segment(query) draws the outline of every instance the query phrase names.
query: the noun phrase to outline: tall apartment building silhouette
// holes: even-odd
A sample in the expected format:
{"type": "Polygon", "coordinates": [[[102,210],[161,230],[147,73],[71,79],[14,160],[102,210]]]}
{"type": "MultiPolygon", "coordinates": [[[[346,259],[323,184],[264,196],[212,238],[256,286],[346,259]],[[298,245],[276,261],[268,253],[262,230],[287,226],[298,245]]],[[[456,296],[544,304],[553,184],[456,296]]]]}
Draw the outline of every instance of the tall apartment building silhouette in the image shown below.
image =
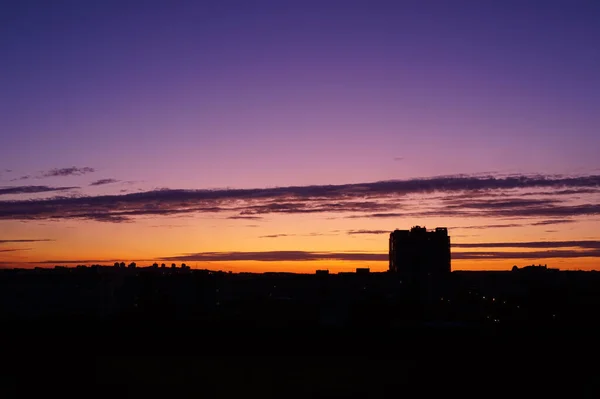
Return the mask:
{"type": "Polygon", "coordinates": [[[447,228],[439,227],[432,231],[427,231],[426,227],[415,226],[408,230],[395,230],[390,234],[389,247],[389,271],[394,272],[416,274],[438,274],[449,273],[451,270],[451,262],[450,239],[447,228]]]}

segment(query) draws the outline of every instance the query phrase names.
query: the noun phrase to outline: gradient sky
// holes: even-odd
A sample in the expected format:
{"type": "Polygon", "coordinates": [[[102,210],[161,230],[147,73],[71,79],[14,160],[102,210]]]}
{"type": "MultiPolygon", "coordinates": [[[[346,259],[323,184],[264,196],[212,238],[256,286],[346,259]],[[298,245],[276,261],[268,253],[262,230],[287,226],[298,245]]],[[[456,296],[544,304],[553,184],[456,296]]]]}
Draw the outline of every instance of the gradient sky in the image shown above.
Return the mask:
{"type": "Polygon", "coordinates": [[[123,261],[187,263],[195,267],[239,271],[314,271],[317,267],[343,271],[369,265],[374,271],[387,269],[388,233],[395,228],[448,226],[453,241],[453,269],[502,269],[534,263],[563,268],[600,269],[600,3],[592,0],[538,1],[378,1],[374,0],[268,1],[34,1],[3,1],[0,17],[0,267],[123,261]]]}

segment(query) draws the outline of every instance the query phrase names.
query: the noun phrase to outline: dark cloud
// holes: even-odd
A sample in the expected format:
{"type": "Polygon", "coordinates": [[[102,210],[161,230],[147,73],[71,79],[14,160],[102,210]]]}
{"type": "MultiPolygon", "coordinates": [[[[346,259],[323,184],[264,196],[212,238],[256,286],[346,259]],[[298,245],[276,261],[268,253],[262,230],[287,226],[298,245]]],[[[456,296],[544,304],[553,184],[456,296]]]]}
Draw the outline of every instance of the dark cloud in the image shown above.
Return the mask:
{"type": "Polygon", "coordinates": [[[12,182],[13,181],[18,181],[27,180],[31,178],[33,176],[29,175],[25,175],[23,176],[9,180],[12,182]]]}
{"type": "Polygon", "coordinates": [[[247,206],[242,212],[243,215],[267,214],[274,213],[285,213],[289,214],[294,213],[298,214],[307,213],[345,212],[355,212],[374,211],[380,209],[389,209],[390,204],[365,201],[353,201],[349,200],[338,202],[318,202],[308,199],[307,200],[295,202],[272,202],[265,204],[247,206]]]}
{"type": "Polygon", "coordinates": [[[270,234],[272,235],[267,235],[259,236],[259,238],[275,238],[286,237],[295,236],[295,234],[270,234]]]}
{"type": "Polygon", "coordinates": [[[503,242],[481,243],[458,243],[452,244],[452,248],[572,248],[595,249],[600,249],[600,241],[594,240],[583,240],[581,241],[545,241],[523,242],[503,242]]]}
{"type": "MultiPolygon", "coordinates": [[[[38,186],[18,186],[14,187],[0,187],[0,195],[28,194],[42,193],[49,192],[63,191],[75,189],[79,189],[81,187],[70,186],[72,187],[60,187],[38,186]]],[[[25,201],[22,202],[26,203],[25,201]]]]}
{"type": "Polygon", "coordinates": [[[552,219],[550,220],[545,220],[537,222],[532,223],[529,225],[536,226],[543,226],[548,225],[563,224],[572,223],[576,221],[572,219],[552,219]]]}
{"type": "MultiPolygon", "coordinates": [[[[222,261],[249,261],[272,262],[299,261],[336,260],[351,261],[361,261],[384,262],[388,261],[388,253],[352,252],[322,252],[300,251],[267,251],[263,252],[205,252],[160,258],[165,261],[185,262],[222,261]]],[[[479,252],[456,252],[451,255],[454,260],[487,260],[568,258],[595,257],[600,257],[600,249],[590,249],[586,250],[555,250],[524,252],[505,252],[501,251],[479,252]]]]}
{"type": "Polygon", "coordinates": [[[388,234],[392,231],[388,230],[350,230],[346,232],[349,235],[373,235],[384,234],[388,234]]]}
{"type": "MultiPolygon", "coordinates": [[[[188,190],[174,189],[164,189],[120,195],[107,195],[70,198],[55,198],[39,200],[0,201],[0,219],[86,219],[111,222],[123,222],[139,216],[166,216],[199,213],[236,213],[231,219],[257,219],[266,214],[354,213],[353,217],[388,218],[413,217],[460,217],[555,218],[559,219],[600,214],[600,205],[596,203],[571,205],[552,200],[508,198],[504,199],[474,200],[466,197],[461,200],[454,199],[442,202],[442,206],[434,207],[423,202],[419,204],[423,209],[414,208],[411,204],[401,202],[404,195],[438,192],[453,194],[475,190],[498,190],[528,188],[590,188],[600,186],[600,176],[570,177],[522,176],[497,178],[493,177],[469,177],[459,176],[341,185],[301,186],[255,189],[188,190]]],[[[0,194],[11,194],[66,190],[74,187],[51,188],[43,186],[1,188],[0,194]]]]}
{"type": "Polygon", "coordinates": [[[296,251],[269,251],[265,252],[206,252],[162,258],[163,260],[174,261],[255,261],[271,262],[292,261],[329,260],[373,261],[382,261],[388,259],[388,254],[353,252],[318,252],[296,251]]]}
{"type": "Polygon", "coordinates": [[[388,212],[386,213],[376,213],[361,215],[354,215],[346,217],[351,219],[358,218],[399,218],[404,217],[409,215],[406,213],[398,213],[388,212]]]}
{"type": "Polygon", "coordinates": [[[456,230],[461,229],[485,229],[502,228],[524,227],[524,224],[509,223],[511,224],[490,224],[484,225],[462,226],[456,226],[448,227],[448,229],[452,229],[456,230]]]}
{"type": "MultiPolygon", "coordinates": [[[[509,199],[516,196],[520,199],[527,197],[556,197],[558,201],[565,198],[562,197],[581,198],[579,195],[586,194],[600,194],[600,189],[594,188],[577,188],[561,190],[526,191],[526,188],[510,188],[506,189],[477,189],[453,192],[443,193],[443,195],[430,195],[428,199],[433,200],[450,201],[483,199],[487,200],[500,198],[505,199],[509,199]]],[[[460,202],[455,203],[460,205],[460,202]]]]}
{"type": "Polygon", "coordinates": [[[272,238],[291,237],[308,237],[325,236],[329,236],[334,235],[336,234],[321,233],[311,232],[313,233],[303,234],[290,234],[284,233],[267,235],[259,236],[259,238],[272,238]]]}
{"type": "Polygon", "coordinates": [[[400,156],[396,157],[394,157],[393,160],[395,161],[399,161],[404,160],[404,157],[400,156]]]}
{"type": "Polygon", "coordinates": [[[108,178],[106,179],[100,179],[90,183],[90,186],[97,186],[115,183],[119,182],[120,181],[112,178],[108,178]]]}
{"type": "Polygon", "coordinates": [[[241,215],[234,215],[236,216],[231,216],[226,219],[239,220],[261,220],[264,218],[260,216],[241,215]]]}
{"type": "Polygon", "coordinates": [[[27,243],[40,242],[44,242],[55,241],[51,239],[2,239],[1,241],[0,239],[0,244],[11,243],[27,243]]]}
{"type": "MultiPolygon", "coordinates": [[[[535,206],[500,209],[488,209],[470,210],[466,208],[457,207],[453,209],[443,208],[427,210],[420,212],[392,213],[377,213],[349,216],[349,218],[391,218],[414,217],[438,217],[451,218],[455,217],[472,218],[487,218],[491,217],[498,218],[525,219],[523,218],[554,217],[561,218],[584,216],[593,216],[600,215],[600,204],[582,204],[580,205],[561,205],[534,207],[535,206]]],[[[509,227],[518,227],[516,226],[506,226],[509,227]]]]}
{"type": "Polygon", "coordinates": [[[595,194],[600,193],[600,190],[591,188],[581,188],[579,189],[556,190],[552,191],[533,192],[529,192],[518,194],[521,196],[556,196],[586,194],[595,194]]]}
{"type": "Polygon", "coordinates": [[[52,169],[42,174],[43,177],[60,177],[76,175],[82,175],[95,172],[95,169],[90,167],[81,167],[83,168],[75,167],[69,167],[65,168],[58,168],[52,169]]]}
{"type": "Polygon", "coordinates": [[[188,227],[187,225],[175,224],[161,224],[157,225],[150,225],[147,227],[156,228],[166,228],[170,229],[177,228],[188,227]]]}
{"type": "Polygon", "coordinates": [[[577,258],[600,257],[600,250],[588,250],[584,251],[564,250],[550,250],[546,251],[518,252],[505,252],[501,251],[489,252],[461,252],[452,254],[452,259],[487,260],[518,259],[538,259],[561,258],[577,258]]]}
{"type": "Polygon", "coordinates": [[[529,226],[541,226],[559,224],[573,223],[577,220],[571,219],[550,219],[537,222],[529,223],[518,223],[496,224],[475,225],[469,226],[452,226],[447,229],[455,229],[453,230],[462,229],[481,229],[506,228],[511,228],[529,226]]]}
{"type": "Polygon", "coordinates": [[[561,200],[551,199],[526,199],[510,198],[512,199],[495,200],[497,199],[485,200],[467,200],[463,199],[457,200],[448,200],[446,207],[452,209],[458,208],[463,209],[509,209],[518,208],[518,209],[535,207],[533,208],[550,206],[561,203],[561,200]]]}
{"type": "Polygon", "coordinates": [[[9,249],[0,249],[0,253],[10,252],[23,251],[31,250],[31,248],[11,248],[9,249]]]}
{"type": "Polygon", "coordinates": [[[551,206],[536,208],[530,208],[526,209],[516,208],[504,210],[496,212],[494,216],[501,217],[570,217],[600,215],[600,204],[582,204],[580,205],[573,205],[551,206]]]}

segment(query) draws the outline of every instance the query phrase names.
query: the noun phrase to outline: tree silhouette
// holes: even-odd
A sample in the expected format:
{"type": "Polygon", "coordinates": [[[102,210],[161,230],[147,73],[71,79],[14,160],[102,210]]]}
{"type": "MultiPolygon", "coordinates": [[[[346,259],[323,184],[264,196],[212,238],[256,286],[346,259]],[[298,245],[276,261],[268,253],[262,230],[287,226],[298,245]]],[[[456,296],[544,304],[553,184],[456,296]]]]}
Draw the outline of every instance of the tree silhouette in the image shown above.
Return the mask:
{"type": "Polygon", "coordinates": [[[136,264],[135,262],[131,262],[128,266],[130,268],[136,268],[136,264]]]}
{"type": "Polygon", "coordinates": [[[120,264],[118,263],[120,262],[115,262],[114,265],[115,268],[118,268],[120,264]]]}
{"type": "Polygon", "coordinates": [[[125,268],[126,264],[125,266],[125,262],[120,262],[119,265],[120,268],[125,268]]]}
{"type": "Polygon", "coordinates": [[[162,263],[161,266],[161,268],[166,268],[166,264],[164,263],[162,263]]]}
{"type": "Polygon", "coordinates": [[[154,262],[156,263],[153,263],[152,267],[154,268],[158,268],[158,263],[154,262]]]}
{"type": "Polygon", "coordinates": [[[175,263],[172,263],[171,266],[172,269],[175,269],[177,267],[175,263]]]}

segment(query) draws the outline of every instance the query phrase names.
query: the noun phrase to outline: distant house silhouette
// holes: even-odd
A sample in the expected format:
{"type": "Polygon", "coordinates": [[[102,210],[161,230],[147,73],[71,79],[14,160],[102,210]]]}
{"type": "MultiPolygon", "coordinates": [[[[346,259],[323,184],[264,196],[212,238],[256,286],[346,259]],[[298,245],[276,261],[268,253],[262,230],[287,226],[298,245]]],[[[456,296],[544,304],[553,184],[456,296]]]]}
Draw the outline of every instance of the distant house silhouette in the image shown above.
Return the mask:
{"type": "Polygon", "coordinates": [[[555,272],[559,270],[560,269],[556,269],[548,268],[547,265],[543,265],[539,264],[541,265],[530,265],[520,268],[515,265],[512,269],[512,272],[519,273],[536,273],[551,272],[555,272]]]}
{"type": "Polygon", "coordinates": [[[447,228],[439,227],[432,231],[428,231],[425,227],[415,226],[408,230],[395,230],[390,234],[389,247],[389,271],[393,272],[413,274],[441,274],[450,273],[451,269],[451,261],[450,238],[448,234],[447,228]]]}

